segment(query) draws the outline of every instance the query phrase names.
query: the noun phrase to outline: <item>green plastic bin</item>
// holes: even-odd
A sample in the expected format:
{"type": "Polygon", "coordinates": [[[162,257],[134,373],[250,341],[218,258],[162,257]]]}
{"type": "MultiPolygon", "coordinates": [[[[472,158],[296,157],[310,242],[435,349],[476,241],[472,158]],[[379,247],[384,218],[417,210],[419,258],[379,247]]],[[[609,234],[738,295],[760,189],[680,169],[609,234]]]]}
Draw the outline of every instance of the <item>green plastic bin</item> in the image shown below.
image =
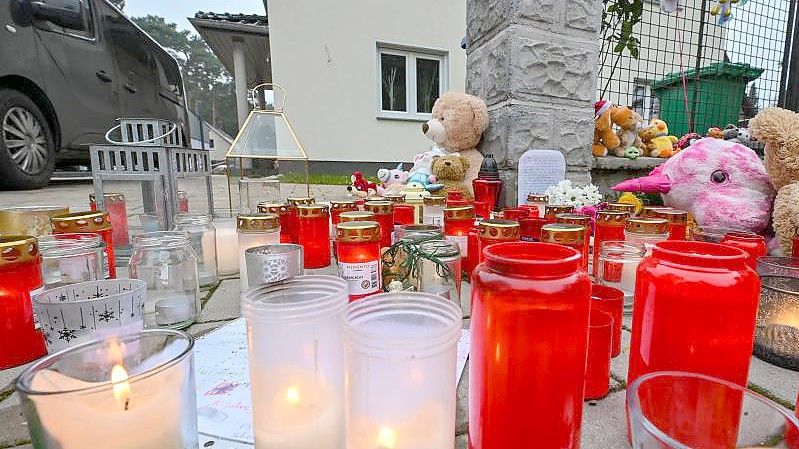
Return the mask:
{"type": "MultiPolygon", "coordinates": [[[[728,124],[737,124],[747,83],[760,77],[764,70],[748,64],[721,62],[699,68],[699,80],[696,69],[687,70],[686,76],[688,109],[694,108],[694,132],[704,134],[708,128],[715,126],[723,128],[728,124]]],[[[651,89],[660,102],[660,118],[668,124],[670,134],[680,137],[689,132],[689,119],[686,112],[680,71],[668,75],[662,79],[652,83],[651,89]]]]}

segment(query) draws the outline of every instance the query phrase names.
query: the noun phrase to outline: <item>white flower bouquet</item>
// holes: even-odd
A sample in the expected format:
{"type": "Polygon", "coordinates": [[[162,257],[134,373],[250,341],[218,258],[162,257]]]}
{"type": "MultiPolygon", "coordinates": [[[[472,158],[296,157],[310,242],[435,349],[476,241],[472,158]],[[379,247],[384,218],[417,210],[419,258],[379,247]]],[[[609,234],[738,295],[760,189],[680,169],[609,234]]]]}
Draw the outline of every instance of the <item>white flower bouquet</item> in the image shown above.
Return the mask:
{"type": "Polygon", "coordinates": [[[586,206],[595,206],[602,202],[603,198],[597,186],[590,184],[582,187],[573,185],[570,180],[562,180],[558,184],[548,187],[544,193],[549,197],[549,204],[558,205],[571,205],[576,208],[580,208],[586,206]]]}

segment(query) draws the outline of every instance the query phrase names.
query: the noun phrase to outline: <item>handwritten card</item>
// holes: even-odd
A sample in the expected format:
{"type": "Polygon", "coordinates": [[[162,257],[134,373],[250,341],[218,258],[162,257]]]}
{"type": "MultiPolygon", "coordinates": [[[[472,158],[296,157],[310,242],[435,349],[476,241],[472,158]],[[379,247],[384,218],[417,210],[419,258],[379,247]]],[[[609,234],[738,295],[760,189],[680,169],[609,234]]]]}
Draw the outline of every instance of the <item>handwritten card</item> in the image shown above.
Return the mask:
{"type": "Polygon", "coordinates": [[[518,204],[526,204],[528,193],[543,194],[546,188],[559,182],[565,179],[566,167],[566,163],[565,158],[561,152],[556,150],[527,150],[520,158],[518,164],[518,204]]]}

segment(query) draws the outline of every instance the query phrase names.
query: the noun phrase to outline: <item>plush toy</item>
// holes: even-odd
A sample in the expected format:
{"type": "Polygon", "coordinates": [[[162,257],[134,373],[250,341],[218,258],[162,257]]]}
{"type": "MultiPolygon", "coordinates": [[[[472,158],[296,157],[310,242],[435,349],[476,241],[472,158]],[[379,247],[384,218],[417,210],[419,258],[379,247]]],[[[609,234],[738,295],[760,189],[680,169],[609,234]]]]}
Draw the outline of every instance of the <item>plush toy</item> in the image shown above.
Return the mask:
{"type": "Polygon", "coordinates": [[[421,126],[424,134],[446,155],[457,153],[468,160],[467,171],[463,181],[468,192],[472,194],[472,181],[476,178],[483,159],[482,155],[476,148],[488,124],[488,113],[486,104],[482,99],[468,94],[455,92],[446,92],[435,101],[431,112],[432,118],[421,126]]]}
{"type": "Polygon", "coordinates": [[[652,119],[648,126],[641,130],[639,134],[646,148],[645,153],[651,157],[656,157],[667,158],[673,156],[673,146],[678,140],[676,137],[668,134],[668,128],[665,121],[658,119],[652,119]]]}
{"type": "Polygon", "coordinates": [[[351,185],[355,193],[361,196],[367,196],[371,194],[375,194],[377,191],[377,185],[373,182],[367,180],[360,171],[355,171],[351,176],[351,185]]]}
{"type": "Polygon", "coordinates": [[[719,139],[724,139],[724,131],[717,127],[712,127],[707,130],[706,136],[709,137],[719,139]]]}
{"type": "Polygon", "coordinates": [[[608,152],[617,148],[621,145],[621,141],[619,137],[613,130],[613,113],[616,108],[613,104],[604,100],[599,100],[594,104],[595,112],[595,128],[592,148],[592,152],[595,157],[602,157],[607,156],[608,152]]]}
{"type": "Polygon", "coordinates": [[[403,164],[401,163],[394,169],[388,169],[382,168],[378,170],[377,175],[378,179],[381,181],[381,185],[377,186],[377,194],[382,196],[388,194],[399,194],[408,180],[410,172],[403,170],[403,164]]]}
{"type": "Polygon", "coordinates": [[[692,144],[696,141],[702,138],[702,136],[696,133],[689,133],[682,136],[677,143],[675,143],[673,147],[673,151],[675,154],[680,151],[686,148],[692,144]]]}
{"type": "Polygon", "coordinates": [[[618,203],[627,204],[631,204],[635,206],[635,214],[640,213],[643,209],[643,202],[636,195],[631,192],[623,192],[619,197],[617,201],[618,203]]]}
{"type": "MultiPolygon", "coordinates": [[[[740,144],[712,138],[705,138],[697,141],[653,170],[649,176],[628,180],[614,186],[613,190],[627,192],[661,193],[665,205],[690,212],[700,226],[717,227],[763,233],[769,225],[774,191],[763,164],[754,151],[740,144]]],[[[799,163],[796,164],[796,175],[799,176],[799,163]]],[[[799,198],[799,185],[797,185],[797,195],[793,198],[799,198]]],[[[790,128],[782,128],[779,132],[784,132],[790,128]]]]}
{"type": "Polygon", "coordinates": [[[641,156],[642,155],[642,151],[639,147],[635,146],[630,146],[625,149],[623,154],[622,156],[629,159],[634,160],[641,156]]]}
{"type": "Polygon", "coordinates": [[[432,161],[434,157],[446,154],[441,148],[435,146],[432,148],[422,153],[418,154],[414,157],[414,163],[409,173],[406,185],[416,186],[421,187],[429,191],[436,191],[441,189],[442,185],[437,183],[431,169],[432,161]]]}
{"type": "Polygon", "coordinates": [[[466,176],[469,171],[471,162],[466,158],[456,153],[433,157],[432,170],[438,182],[443,183],[443,194],[447,194],[454,191],[462,194],[465,199],[472,200],[473,196],[465,183],[466,176]]]}
{"type": "Polygon", "coordinates": [[[760,147],[758,139],[753,136],[752,135],[747,128],[740,128],[730,123],[723,131],[724,133],[724,139],[727,140],[742,144],[754,149],[760,147]]]}
{"type": "Polygon", "coordinates": [[[636,112],[626,106],[622,106],[614,109],[611,113],[611,121],[620,128],[617,132],[620,141],[620,145],[613,151],[616,157],[628,157],[627,152],[630,147],[636,147],[643,150],[645,147],[638,133],[644,128],[645,123],[642,117],[636,112]]]}
{"type": "Polygon", "coordinates": [[[749,128],[754,136],[760,141],[765,143],[765,168],[770,180],[777,192],[773,207],[772,224],[780,246],[786,255],[792,255],[791,243],[793,238],[799,235],[799,114],[788,110],[772,107],[759,112],[749,123],[749,128]]]}

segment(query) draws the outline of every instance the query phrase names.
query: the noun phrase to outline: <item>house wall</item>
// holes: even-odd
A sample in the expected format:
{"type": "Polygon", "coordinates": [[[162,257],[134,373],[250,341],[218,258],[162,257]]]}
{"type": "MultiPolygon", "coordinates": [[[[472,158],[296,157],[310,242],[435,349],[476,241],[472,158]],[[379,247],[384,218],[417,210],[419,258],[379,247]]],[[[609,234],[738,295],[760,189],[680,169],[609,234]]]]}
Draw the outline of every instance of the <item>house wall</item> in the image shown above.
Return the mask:
{"type": "Polygon", "coordinates": [[[218,161],[225,160],[225,156],[230,146],[230,142],[224,137],[217,132],[213,128],[209,128],[208,131],[209,141],[213,140],[214,144],[214,148],[210,149],[211,153],[211,161],[218,161]]]}
{"type": "Polygon", "coordinates": [[[267,1],[273,80],[287,90],[286,113],[311,160],[320,161],[411,161],[413,155],[430,147],[431,143],[421,132],[421,121],[378,119],[378,61],[375,43],[382,42],[446,51],[448,59],[448,86],[449,90],[464,91],[466,53],[459,45],[465,33],[465,1],[437,2],[417,0],[391,1],[382,0],[364,1],[353,0],[300,2],[289,0],[271,0],[267,1]]]}

